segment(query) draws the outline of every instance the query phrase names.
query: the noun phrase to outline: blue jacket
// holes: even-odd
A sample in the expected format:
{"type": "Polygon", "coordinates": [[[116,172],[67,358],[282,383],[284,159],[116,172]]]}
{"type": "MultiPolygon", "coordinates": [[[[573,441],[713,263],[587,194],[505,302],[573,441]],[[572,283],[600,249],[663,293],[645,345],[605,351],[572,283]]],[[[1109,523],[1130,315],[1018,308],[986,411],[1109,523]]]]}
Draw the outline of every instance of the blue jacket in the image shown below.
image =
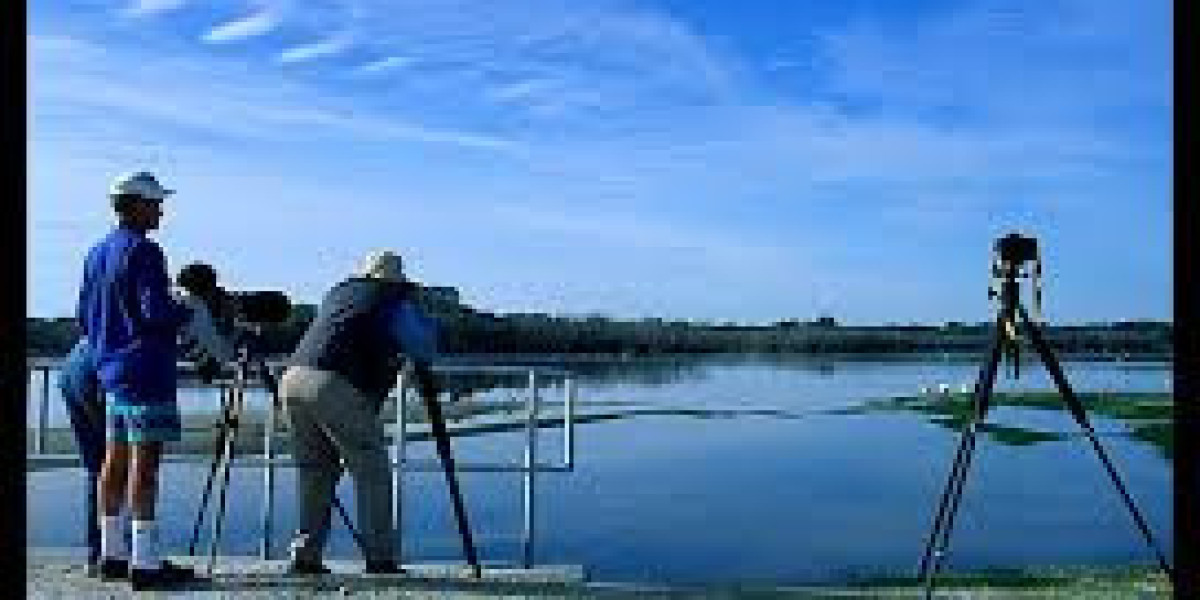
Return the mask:
{"type": "Polygon", "coordinates": [[[77,311],[77,318],[95,353],[102,385],[120,399],[142,403],[174,400],[176,381],[176,334],[189,312],[171,298],[165,257],[160,247],[141,232],[118,227],[90,249],[85,262],[84,274],[77,311]]]}

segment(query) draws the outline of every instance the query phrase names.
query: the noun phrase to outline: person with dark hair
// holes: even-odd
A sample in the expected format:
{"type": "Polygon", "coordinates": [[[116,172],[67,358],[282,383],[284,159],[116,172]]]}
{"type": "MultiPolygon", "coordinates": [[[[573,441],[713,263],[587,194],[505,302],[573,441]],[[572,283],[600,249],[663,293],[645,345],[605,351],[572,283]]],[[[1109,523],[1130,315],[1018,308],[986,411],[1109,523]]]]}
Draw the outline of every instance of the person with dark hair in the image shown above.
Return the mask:
{"type": "Polygon", "coordinates": [[[172,191],[164,189],[151,173],[139,172],[116,178],[109,192],[119,222],[116,228],[91,248],[87,256],[76,315],[95,359],[97,377],[108,398],[106,409],[106,449],[97,487],[101,517],[99,573],[104,580],[128,578],[134,590],[168,589],[197,579],[191,570],[160,559],[155,516],[159,469],[164,443],[181,439],[181,424],[176,398],[176,336],[191,312],[171,297],[165,257],[159,245],[147,237],[147,232],[158,229],[162,215],[162,202],[172,191]],[[132,518],[132,549],[126,562],[121,512],[127,500],[132,518]]]}
{"type": "Polygon", "coordinates": [[[314,319],[292,355],[279,385],[291,427],[298,468],[297,479],[300,525],[293,543],[289,572],[296,574],[328,573],[321,560],[329,526],[330,511],[343,460],[354,479],[358,521],[363,536],[366,573],[401,573],[396,557],[391,501],[393,493],[380,410],[398,376],[402,353],[413,361],[419,390],[428,401],[436,400],[437,390],[429,366],[436,354],[436,322],[424,314],[416,301],[413,284],[404,278],[399,255],[387,251],[371,253],[355,275],[335,285],[325,296],[314,319]]]}
{"type": "Polygon", "coordinates": [[[177,301],[190,309],[193,314],[181,331],[180,346],[181,356],[196,362],[197,372],[203,382],[210,382],[224,365],[235,358],[234,348],[238,334],[234,324],[234,311],[227,294],[217,283],[216,269],[205,263],[196,262],[184,266],[176,276],[177,292],[173,295],[177,301]]]}

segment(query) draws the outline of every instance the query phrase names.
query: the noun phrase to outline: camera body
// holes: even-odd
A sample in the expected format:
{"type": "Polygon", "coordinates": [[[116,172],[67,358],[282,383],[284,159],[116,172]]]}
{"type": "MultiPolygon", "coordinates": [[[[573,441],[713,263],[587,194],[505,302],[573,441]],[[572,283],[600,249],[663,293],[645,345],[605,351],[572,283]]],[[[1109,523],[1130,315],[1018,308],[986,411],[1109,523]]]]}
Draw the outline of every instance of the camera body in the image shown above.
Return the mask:
{"type": "Polygon", "coordinates": [[[287,321],[291,313],[291,303],[284,292],[272,290],[265,291],[228,291],[224,293],[227,303],[238,320],[252,324],[278,324],[287,321]]]}
{"type": "Polygon", "coordinates": [[[995,251],[1001,261],[1018,265],[1025,262],[1038,260],[1038,250],[1036,238],[1022,236],[1016,233],[1011,233],[998,239],[995,244],[995,251]]]}

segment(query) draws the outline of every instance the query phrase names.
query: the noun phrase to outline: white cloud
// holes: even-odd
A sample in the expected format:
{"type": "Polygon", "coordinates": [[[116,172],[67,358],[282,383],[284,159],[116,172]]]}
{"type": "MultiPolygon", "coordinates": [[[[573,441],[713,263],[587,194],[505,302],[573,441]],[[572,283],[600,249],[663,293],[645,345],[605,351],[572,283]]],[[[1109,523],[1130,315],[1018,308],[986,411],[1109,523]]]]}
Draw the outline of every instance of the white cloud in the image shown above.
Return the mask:
{"type": "Polygon", "coordinates": [[[304,62],[318,58],[339,53],[350,47],[350,41],[348,37],[334,37],[311,44],[290,48],[281,52],[278,57],[278,61],[285,64],[304,62]]]}
{"type": "Polygon", "coordinates": [[[187,0],[135,0],[126,6],[122,12],[124,15],[132,17],[143,17],[172,11],[183,7],[187,2],[187,0]]]}
{"type": "MultiPolygon", "coordinates": [[[[357,39],[387,57],[405,57],[400,64],[421,63],[419,76],[398,83],[405,96],[434,107],[450,96],[459,99],[466,110],[489,110],[498,96],[514,118],[525,118],[519,111],[526,110],[551,118],[586,116],[602,112],[609,118],[670,105],[674,101],[718,102],[731,93],[734,75],[724,59],[711,53],[701,37],[682,24],[662,14],[612,1],[582,3],[559,0],[513,0],[504,4],[455,0],[362,0],[355,3],[356,14],[351,26],[357,39]],[[555,85],[531,87],[515,94],[527,81],[553,81],[555,85]],[[463,93],[483,89],[485,94],[463,93]]],[[[389,58],[359,68],[359,75],[393,68],[397,63],[389,58]]]]}
{"type": "Polygon", "coordinates": [[[276,28],[279,24],[281,19],[277,11],[270,8],[266,8],[245,17],[231,21],[215,27],[208,31],[201,39],[207,43],[226,43],[251,38],[265,34],[276,28]]]}
{"type": "MultiPolygon", "coordinates": [[[[106,119],[116,116],[107,112],[115,109],[127,116],[152,119],[240,138],[290,139],[308,127],[361,140],[396,140],[449,145],[494,152],[519,152],[521,144],[498,136],[444,128],[425,127],[409,119],[353,107],[353,103],[286,80],[280,73],[245,70],[244,64],[211,62],[200,63],[184,58],[134,56],[112,50],[103,53],[80,51],[97,48],[92,44],[66,37],[32,38],[32,73],[54,73],[36,79],[31,88],[34,104],[43,110],[64,106],[80,111],[102,109],[106,119]],[[155,88],[154,94],[146,94],[146,82],[170,82],[155,88]],[[210,93],[214,89],[225,90],[220,94],[210,93]]],[[[54,122],[56,129],[68,126],[64,123],[54,122]]]]}
{"type": "Polygon", "coordinates": [[[522,80],[497,86],[486,92],[493,98],[500,101],[517,101],[529,99],[549,92],[555,88],[560,87],[556,80],[548,78],[522,80]]]}
{"type": "Polygon", "coordinates": [[[391,56],[371,62],[359,66],[355,68],[355,72],[359,74],[371,74],[398,69],[411,65],[416,61],[410,57],[398,56],[391,56]]]}

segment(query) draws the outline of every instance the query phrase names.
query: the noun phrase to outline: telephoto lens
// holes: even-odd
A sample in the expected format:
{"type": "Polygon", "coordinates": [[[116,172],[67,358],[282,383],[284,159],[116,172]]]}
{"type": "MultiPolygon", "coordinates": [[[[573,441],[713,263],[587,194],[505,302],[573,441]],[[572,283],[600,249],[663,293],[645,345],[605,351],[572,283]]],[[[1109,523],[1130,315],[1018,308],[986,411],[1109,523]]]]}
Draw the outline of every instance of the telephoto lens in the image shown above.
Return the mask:
{"type": "Polygon", "coordinates": [[[246,322],[260,324],[275,324],[284,322],[289,318],[291,311],[291,303],[285,293],[278,291],[240,291],[228,293],[240,319],[246,322]]]}

